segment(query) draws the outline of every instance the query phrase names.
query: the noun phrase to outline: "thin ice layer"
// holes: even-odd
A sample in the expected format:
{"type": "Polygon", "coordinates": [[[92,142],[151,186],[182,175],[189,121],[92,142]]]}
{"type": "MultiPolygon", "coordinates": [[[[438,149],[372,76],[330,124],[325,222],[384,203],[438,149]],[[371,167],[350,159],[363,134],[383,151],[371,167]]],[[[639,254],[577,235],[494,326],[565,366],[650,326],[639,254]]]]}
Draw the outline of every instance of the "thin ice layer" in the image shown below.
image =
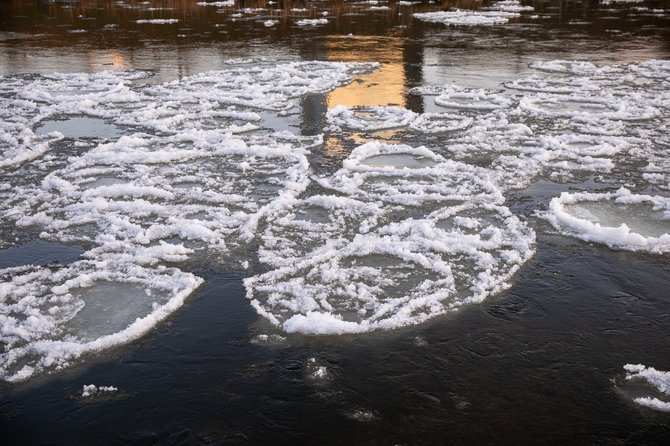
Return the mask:
{"type": "Polygon", "coordinates": [[[670,252],[670,198],[666,197],[634,194],[624,187],[615,192],[609,193],[569,193],[565,192],[551,200],[548,212],[542,216],[561,232],[588,241],[602,243],[614,248],[636,251],[646,251],[654,253],[663,253],[670,252]]]}

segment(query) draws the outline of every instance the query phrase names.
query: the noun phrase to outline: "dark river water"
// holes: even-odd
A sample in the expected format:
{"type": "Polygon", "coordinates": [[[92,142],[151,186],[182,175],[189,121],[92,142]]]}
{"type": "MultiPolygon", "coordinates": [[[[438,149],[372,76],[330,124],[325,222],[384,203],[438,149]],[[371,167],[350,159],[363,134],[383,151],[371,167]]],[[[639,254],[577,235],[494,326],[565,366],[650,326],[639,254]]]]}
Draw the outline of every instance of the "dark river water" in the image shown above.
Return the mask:
{"type": "MultiPolygon", "coordinates": [[[[246,299],[243,279],[265,270],[255,262],[245,271],[237,263],[198,257],[179,266],[205,280],[177,311],[138,340],[90,355],[64,369],[39,374],[23,382],[0,382],[0,441],[3,445],[52,444],[313,444],[323,445],[514,444],[627,445],[670,444],[670,414],[638,406],[629,396],[622,367],[631,362],[670,371],[670,267],[667,254],[625,251],[563,235],[536,213],[546,210],[551,199],[567,191],[614,191],[628,180],[628,163],[605,174],[584,172],[568,180],[545,174],[504,193],[505,205],[536,232],[535,254],[513,276],[510,287],[482,301],[404,328],[328,336],[288,334],[269,326],[246,299]],[[82,398],[83,385],[114,386],[118,391],[93,398],[82,398]]],[[[159,84],[226,67],[229,59],[265,58],[263,62],[308,60],[381,63],[379,68],[345,87],[301,97],[299,113],[261,115],[265,126],[306,136],[322,133],[327,110],[335,106],[398,106],[420,113],[442,111],[431,101],[410,91],[413,87],[456,83],[468,87],[499,89],[504,83],[537,73],[528,65],[539,60],[579,60],[601,65],[625,64],[670,58],[670,1],[600,4],[596,1],[523,1],[535,10],[497,26],[451,26],[420,21],[411,14],[452,8],[478,9],[490,3],[478,1],[415,2],[411,4],[332,1],[236,1],[234,6],[197,6],[195,1],[0,1],[0,77],[0,82],[57,72],[148,71],[154,75],[134,82],[144,85],[159,84]],[[296,27],[296,20],[328,18],[322,26],[296,27]],[[136,21],[178,19],[176,23],[140,23],[136,21]]],[[[90,245],[45,240],[38,231],[1,219],[0,268],[75,262],[90,245]]],[[[332,175],[355,146],[371,138],[363,132],[348,139],[331,135],[307,156],[315,175],[332,175]]],[[[75,122],[54,129],[71,134],[58,143],[54,166],[85,149],[66,142],[89,124],[101,138],[115,139],[123,131],[99,121],[75,122]]],[[[4,168],[0,181],[38,183],[44,175],[25,166],[20,177],[4,168]]],[[[438,146],[442,143],[437,135],[400,135],[405,144],[438,146]]],[[[650,183],[639,185],[638,192],[668,196],[668,189],[650,183]]],[[[392,142],[397,135],[382,132],[374,136],[392,142]]]]}

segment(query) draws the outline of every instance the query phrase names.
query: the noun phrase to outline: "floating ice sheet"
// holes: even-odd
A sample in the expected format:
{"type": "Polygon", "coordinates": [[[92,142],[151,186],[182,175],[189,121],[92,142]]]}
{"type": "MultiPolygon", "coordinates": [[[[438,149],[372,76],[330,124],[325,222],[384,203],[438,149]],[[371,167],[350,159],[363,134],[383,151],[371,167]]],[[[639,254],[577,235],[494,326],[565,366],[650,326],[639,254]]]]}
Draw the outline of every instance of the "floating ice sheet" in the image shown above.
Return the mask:
{"type": "MultiPolygon", "coordinates": [[[[504,83],[509,91],[478,90],[455,85],[417,87],[410,92],[429,98],[434,95],[436,104],[452,108],[454,116],[470,120],[466,126],[456,132],[445,132],[441,137],[448,138],[447,155],[468,163],[490,168],[503,189],[523,187],[539,176],[548,176],[555,180],[566,181],[578,175],[616,172],[625,174],[624,182],[642,187],[649,183],[663,190],[670,190],[670,166],[667,155],[670,144],[668,127],[670,96],[668,86],[670,67],[667,61],[649,61],[633,64],[598,66],[588,61],[536,61],[530,65],[542,73],[504,83]]],[[[434,121],[436,130],[440,128],[437,120],[427,113],[418,116],[409,128],[417,131],[430,131],[434,121]]]]}
{"type": "Polygon", "coordinates": [[[586,240],[605,244],[611,247],[636,251],[647,251],[655,253],[663,253],[670,252],[670,198],[665,197],[634,194],[624,188],[612,193],[562,193],[560,197],[553,198],[550,203],[549,210],[544,216],[552,225],[562,232],[586,240]]]}
{"type": "Polygon", "coordinates": [[[477,302],[507,286],[512,275],[533,253],[534,232],[499,204],[503,199],[484,170],[445,159],[425,148],[374,142],[365,144],[354,150],[338,172],[320,180],[321,185],[346,196],[317,196],[307,201],[297,202],[274,222],[270,221],[266,233],[262,236],[261,261],[276,268],[268,272],[245,280],[248,295],[258,312],[286,331],[313,334],[357,333],[378,329],[389,329],[417,323],[455,309],[466,303],[477,302]]]}
{"type": "Polygon", "coordinates": [[[513,103],[512,99],[499,93],[484,89],[468,88],[453,84],[439,87],[419,87],[412,90],[413,94],[436,95],[435,104],[448,108],[468,110],[489,111],[510,107],[513,103]]]}
{"type": "Polygon", "coordinates": [[[501,10],[481,11],[467,10],[455,9],[457,10],[420,13],[414,13],[413,16],[420,20],[435,23],[441,23],[447,25],[462,25],[469,26],[506,24],[510,18],[515,18],[520,17],[520,13],[501,10]]]}
{"type": "Polygon", "coordinates": [[[56,268],[27,266],[0,270],[0,312],[2,351],[0,355],[0,376],[9,381],[23,380],[45,369],[62,368],[83,355],[130,342],[144,334],[182,305],[185,299],[203,281],[191,274],[163,267],[151,269],[116,261],[112,256],[98,261],[79,261],[64,267],[56,268]]]}
{"type": "Polygon", "coordinates": [[[651,391],[652,394],[645,396],[634,396],[633,401],[637,404],[655,410],[666,412],[670,412],[670,401],[668,401],[670,394],[670,372],[657,370],[652,367],[648,367],[641,364],[627,364],[623,367],[626,372],[625,380],[632,383],[636,382],[645,384],[647,388],[647,392],[651,391]]]}
{"type": "Polygon", "coordinates": [[[492,4],[490,7],[491,10],[495,10],[509,12],[516,12],[533,11],[534,7],[530,6],[526,6],[522,5],[520,1],[516,0],[501,0],[503,1],[498,1],[492,4]]]}
{"type": "Polygon", "coordinates": [[[278,63],[266,60],[230,60],[221,71],[203,73],[159,85],[142,85],[146,72],[114,72],[4,77],[0,83],[0,213],[1,224],[52,240],[84,246],[83,260],[64,266],[28,266],[3,271],[2,290],[16,289],[4,297],[5,316],[1,374],[12,381],[68,364],[81,355],[134,339],[127,331],[138,317],[157,322],[153,315],[178,296],[185,297],[200,281],[185,271],[198,262],[214,262],[256,274],[245,281],[250,300],[259,313],[285,331],[328,334],[392,328],[417,323],[482,299],[510,285],[514,273],[533,254],[534,232],[504,206],[506,193],[538,179],[607,173],[640,190],[653,186],[659,196],[638,195],[621,191],[589,198],[568,193],[568,203],[556,198],[560,215],[549,212],[561,231],[594,241],[600,234],[593,228],[628,228],[616,247],[667,253],[667,199],[660,195],[670,190],[670,128],[670,62],[656,61],[601,67],[584,60],[534,62],[538,74],[506,83],[507,90],[493,91],[453,85],[424,86],[411,91],[449,109],[441,113],[419,113],[398,107],[337,107],[328,112],[327,138],[346,140],[348,132],[376,132],[394,127],[396,138],[422,142],[430,147],[373,141],[353,149],[336,172],[315,174],[308,165],[312,149],[323,144],[324,135],[304,136],[271,130],[294,114],[306,93],[327,93],[378,65],[320,62],[278,63]],[[94,119],[124,131],[102,140],[39,126],[65,119],[94,119]],[[63,303],[53,298],[54,288],[67,290],[63,303]],[[178,281],[168,291],[160,284],[178,281]]]}
{"type": "Polygon", "coordinates": [[[328,110],[327,115],[328,121],[336,128],[344,128],[357,130],[374,131],[401,127],[405,127],[415,120],[417,115],[412,111],[397,107],[361,107],[351,108],[341,105],[328,110]]]}
{"type": "Polygon", "coordinates": [[[279,114],[291,109],[302,94],[327,91],[350,81],[352,75],[374,69],[374,64],[309,63],[265,64],[205,73],[162,85],[132,85],[132,81],[146,77],[145,73],[56,74],[38,77],[14,77],[3,83],[3,103],[13,110],[2,122],[2,163],[17,168],[31,160],[25,169],[4,170],[0,184],[1,219],[49,239],[86,246],[82,259],[66,266],[22,266],[0,270],[0,377],[10,381],[22,380],[41,372],[65,367],[82,356],[135,340],[177,309],[202,280],[170,265],[182,264],[207,252],[223,258],[238,246],[247,246],[255,235],[260,221],[279,212],[297,199],[309,183],[307,153],[322,142],[322,136],[308,137],[267,130],[247,134],[262,119],[257,110],[262,109],[279,114]],[[57,132],[47,126],[61,125],[63,117],[83,123],[109,123],[125,130],[123,136],[111,133],[106,141],[92,140],[87,133],[57,132]],[[62,158],[47,155],[52,144],[59,141],[79,155],[62,158]]]}
{"type": "Polygon", "coordinates": [[[310,26],[318,26],[327,24],[329,22],[328,19],[324,18],[319,18],[321,19],[302,19],[295,22],[297,26],[305,27],[310,26]]]}

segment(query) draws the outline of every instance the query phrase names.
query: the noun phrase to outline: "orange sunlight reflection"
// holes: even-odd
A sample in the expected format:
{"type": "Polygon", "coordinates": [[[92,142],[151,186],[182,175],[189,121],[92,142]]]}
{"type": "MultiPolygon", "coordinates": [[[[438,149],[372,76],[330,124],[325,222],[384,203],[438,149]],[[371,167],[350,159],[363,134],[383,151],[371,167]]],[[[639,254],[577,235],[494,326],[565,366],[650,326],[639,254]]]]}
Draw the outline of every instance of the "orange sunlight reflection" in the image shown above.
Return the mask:
{"type": "Polygon", "coordinates": [[[406,82],[403,61],[403,50],[402,45],[403,39],[397,38],[386,39],[382,42],[377,38],[362,38],[358,37],[347,39],[352,42],[344,42],[340,39],[332,39],[325,42],[329,61],[360,61],[360,54],[370,54],[375,52],[373,47],[378,47],[381,65],[378,69],[369,74],[358,76],[357,80],[328,94],[327,105],[329,109],[339,105],[344,105],[349,107],[358,106],[381,106],[390,105],[405,107],[405,92],[406,82]]]}

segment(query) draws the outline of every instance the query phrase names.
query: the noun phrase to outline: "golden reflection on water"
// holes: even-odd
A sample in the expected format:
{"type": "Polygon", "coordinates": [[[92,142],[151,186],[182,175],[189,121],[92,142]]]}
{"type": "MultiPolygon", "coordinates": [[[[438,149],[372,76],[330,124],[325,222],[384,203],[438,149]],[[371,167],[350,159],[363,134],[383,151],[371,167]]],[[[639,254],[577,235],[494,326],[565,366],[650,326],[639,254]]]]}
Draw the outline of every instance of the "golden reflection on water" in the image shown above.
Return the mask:
{"type": "Polygon", "coordinates": [[[93,66],[98,65],[105,67],[108,69],[121,70],[131,69],[132,67],[130,63],[126,59],[120,52],[113,50],[110,52],[103,53],[95,52],[91,52],[90,57],[91,63],[93,66]]]}
{"type": "Polygon", "coordinates": [[[385,38],[381,43],[379,38],[361,37],[347,39],[337,38],[327,39],[325,45],[328,60],[348,62],[360,61],[361,54],[377,54],[382,62],[380,67],[369,74],[359,76],[356,81],[343,87],[337,89],[327,95],[327,105],[329,109],[339,105],[344,105],[349,107],[362,106],[385,106],[389,105],[405,107],[405,98],[406,84],[402,45],[404,38],[385,38]],[[383,48],[379,51],[375,51],[375,48],[383,48]]]}
{"type": "MultiPolygon", "coordinates": [[[[382,62],[379,68],[368,74],[357,76],[355,81],[337,89],[327,94],[326,101],[328,110],[340,105],[349,107],[390,106],[406,107],[405,97],[407,80],[405,75],[403,50],[404,38],[389,37],[381,39],[377,37],[356,37],[340,38],[333,36],[326,39],[325,47],[328,61],[356,62],[361,60],[361,54],[376,54],[382,62]]],[[[344,147],[339,139],[331,136],[324,143],[324,154],[337,159],[345,158],[349,151],[344,147]]],[[[375,137],[371,138],[363,133],[353,132],[349,134],[349,138],[357,144],[362,144],[375,139],[392,139],[397,132],[393,130],[387,130],[380,132],[375,132],[375,137]]]]}

